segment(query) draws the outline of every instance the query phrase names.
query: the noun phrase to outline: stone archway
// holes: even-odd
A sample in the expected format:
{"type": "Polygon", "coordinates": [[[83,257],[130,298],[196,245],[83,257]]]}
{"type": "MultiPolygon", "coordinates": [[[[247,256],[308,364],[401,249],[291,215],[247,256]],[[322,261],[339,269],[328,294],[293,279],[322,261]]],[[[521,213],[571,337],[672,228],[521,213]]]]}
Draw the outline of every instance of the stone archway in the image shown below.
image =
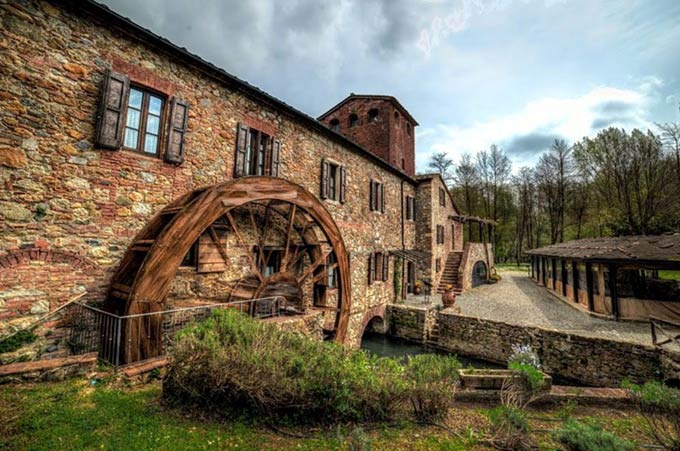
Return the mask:
{"type": "Polygon", "coordinates": [[[485,262],[480,260],[474,263],[472,270],[472,275],[471,279],[472,283],[472,288],[482,285],[487,283],[489,274],[488,273],[488,268],[485,262]]]}
{"type": "MultiPolygon", "coordinates": [[[[288,219],[288,238],[294,232],[298,234],[311,265],[295,275],[283,264],[283,271],[272,276],[263,275],[256,262],[251,261],[249,281],[234,288],[250,290],[243,296],[253,298],[265,291],[270,295],[272,281],[290,280],[294,276],[299,283],[311,276],[321,277],[328,257],[332,252],[337,275],[337,287],[338,293],[334,328],[328,336],[338,342],[346,341],[351,299],[349,260],[340,231],[329,212],[317,198],[302,187],[280,178],[254,176],[237,179],[191,192],[173,202],[157,214],[136,237],[126,252],[112,280],[107,305],[117,313],[126,315],[161,311],[181,262],[191,247],[205,231],[210,231],[216,221],[223,220],[233,228],[233,232],[241,241],[242,237],[231,214],[236,209],[254,205],[288,219]],[[287,270],[288,276],[282,276],[287,270]]],[[[128,330],[127,340],[138,341],[140,346],[133,346],[124,360],[131,361],[158,356],[161,336],[138,337],[128,330]]],[[[147,330],[154,330],[153,325],[148,325],[147,330]]],[[[241,243],[244,248],[248,243],[241,243]]]]}

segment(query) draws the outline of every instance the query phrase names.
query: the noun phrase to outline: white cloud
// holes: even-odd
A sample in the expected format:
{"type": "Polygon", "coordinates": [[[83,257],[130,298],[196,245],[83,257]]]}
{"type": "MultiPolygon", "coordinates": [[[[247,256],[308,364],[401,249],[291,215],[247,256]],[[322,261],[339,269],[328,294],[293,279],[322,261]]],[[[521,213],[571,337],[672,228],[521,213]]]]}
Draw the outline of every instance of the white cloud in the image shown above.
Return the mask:
{"type": "Polygon", "coordinates": [[[473,122],[467,125],[441,124],[418,132],[423,138],[420,148],[426,153],[445,152],[456,161],[465,152],[475,153],[480,150],[487,149],[492,143],[506,147],[516,166],[533,163],[544,149],[539,148],[542,142],[550,142],[553,137],[560,137],[572,143],[586,136],[593,136],[598,130],[611,126],[622,127],[629,130],[636,127],[645,129],[654,126],[648,118],[648,109],[652,101],[653,87],[661,84],[660,79],[650,80],[646,79],[635,89],[623,89],[611,87],[595,87],[581,96],[573,98],[544,98],[529,102],[520,110],[503,117],[492,118],[486,121],[473,122]],[[521,148],[523,142],[527,147],[521,148]]]}

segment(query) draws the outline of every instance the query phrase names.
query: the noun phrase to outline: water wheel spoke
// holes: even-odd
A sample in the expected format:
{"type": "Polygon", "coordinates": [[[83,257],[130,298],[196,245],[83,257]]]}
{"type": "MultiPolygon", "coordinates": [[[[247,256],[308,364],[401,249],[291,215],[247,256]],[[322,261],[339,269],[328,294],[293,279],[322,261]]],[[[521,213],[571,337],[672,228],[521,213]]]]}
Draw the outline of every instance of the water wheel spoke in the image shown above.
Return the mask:
{"type": "Polygon", "coordinates": [[[324,271],[316,275],[311,279],[311,283],[315,283],[320,281],[327,277],[328,273],[336,269],[338,265],[334,263],[334,264],[327,266],[324,271]]]}
{"type": "Polygon", "coordinates": [[[307,268],[305,270],[302,275],[297,278],[298,284],[302,284],[307,277],[314,273],[314,271],[322,265],[325,265],[327,260],[328,255],[330,255],[331,251],[322,252],[320,256],[307,268]]]}
{"type": "Polygon", "coordinates": [[[212,225],[208,229],[209,235],[213,243],[214,243],[224,262],[228,264],[229,259],[225,249],[222,244],[220,239],[212,225]]]}
{"type": "Polygon", "coordinates": [[[286,272],[288,264],[288,259],[290,247],[291,239],[291,235],[295,218],[297,211],[297,206],[293,203],[289,211],[289,219],[287,227],[286,241],[284,249],[284,254],[282,258],[281,267],[281,272],[286,272]]]}
{"type": "Polygon", "coordinates": [[[246,250],[246,254],[249,260],[252,272],[257,276],[261,282],[264,278],[260,271],[258,266],[255,261],[254,258],[248,250],[250,248],[245,243],[233,217],[231,214],[231,211],[227,211],[224,215],[232,228],[235,234],[240,245],[246,250]]]}

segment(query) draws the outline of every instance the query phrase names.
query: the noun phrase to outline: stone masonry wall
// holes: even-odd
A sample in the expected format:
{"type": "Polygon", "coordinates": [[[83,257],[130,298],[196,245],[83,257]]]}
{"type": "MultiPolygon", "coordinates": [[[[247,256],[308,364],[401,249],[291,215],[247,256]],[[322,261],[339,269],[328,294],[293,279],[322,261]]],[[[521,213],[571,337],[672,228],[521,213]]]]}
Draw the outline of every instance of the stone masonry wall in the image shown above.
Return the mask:
{"type": "MultiPolygon", "coordinates": [[[[0,63],[0,181],[0,253],[40,243],[47,249],[72,253],[92,261],[92,269],[83,283],[91,299],[102,299],[110,278],[130,241],[149,219],[172,200],[195,188],[225,181],[232,177],[237,123],[241,122],[276,135],[282,142],[280,176],[299,184],[311,192],[318,194],[322,159],[329,156],[347,167],[347,203],[324,202],[340,227],[350,258],[353,303],[350,324],[350,342],[359,343],[364,311],[394,299],[391,268],[389,281],[367,285],[367,263],[370,253],[401,248],[401,181],[406,194],[415,195],[415,186],[407,179],[374,163],[369,157],[340,145],[337,141],[265,105],[166,54],[145,45],[125,33],[51,3],[32,1],[0,5],[2,59],[0,63]],[[101,82],[106,67],[128,75],[132,81],[168,96],[178,96],[190,104],[185,162],[177,167],[157,158],[128,151],[107,151],[93,146],[101,82]],[[369,179],[379,177],[385,185],[386,213],[369,212],[369,179]]],[[[0,293],[26,289],[26,274],[10,268],[3,275],[0,293]]],[[[46,294],[63,285],[62,270],[45,265],[48,276],[38,289],[46,294]]],[[[405,246],[412,249],[415,244],[415,224],[406,221],[405,246]]],[[[19,309],[7,310],[7,302],[0,310],[5,324],[20,318],[19,309]]],[[[49,305],[65,301],[61,296],[49,305]]],[[[82,289],[78,283],[69,291],[82,289]]]]}
{"type": "Polygon", "coordinates": [[[462,282],[462,286],[464,290],[472,289],[472,276],[475,263],[482,260],[487,266],[487,280],[490,275],[495,265],[493,251],[493,247],[490,243],[485,245],[484,243],[466,243],[461,266],[462,269],[459,273],[459,282],[462,282]]]}

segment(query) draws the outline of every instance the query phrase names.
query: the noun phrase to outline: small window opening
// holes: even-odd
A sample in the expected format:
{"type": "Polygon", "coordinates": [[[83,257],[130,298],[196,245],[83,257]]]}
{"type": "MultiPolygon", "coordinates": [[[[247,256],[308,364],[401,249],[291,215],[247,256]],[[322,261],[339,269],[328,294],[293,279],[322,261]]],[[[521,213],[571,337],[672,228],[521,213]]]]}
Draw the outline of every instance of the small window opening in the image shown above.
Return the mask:
{"type": "Polygon", "coordinates": [[[369,122],[377,122],[379,118],[379,110],[374,108],[375,109],[370,109],[368,113],[368,118],[369,122]]]}
{"type": "Polygon", "coordinates": [[[338,119],[336,118],[335,118],[330,121],[330,123],[331,129],[335,131],[339,131],[340,127],[340,123],[338,119]]]}
{"type": "Polygon", "coordinates": [[[359,120],[357,115],[353,113],[349,117],[349,128],[357,126],[359,124],[359,120]]]}

